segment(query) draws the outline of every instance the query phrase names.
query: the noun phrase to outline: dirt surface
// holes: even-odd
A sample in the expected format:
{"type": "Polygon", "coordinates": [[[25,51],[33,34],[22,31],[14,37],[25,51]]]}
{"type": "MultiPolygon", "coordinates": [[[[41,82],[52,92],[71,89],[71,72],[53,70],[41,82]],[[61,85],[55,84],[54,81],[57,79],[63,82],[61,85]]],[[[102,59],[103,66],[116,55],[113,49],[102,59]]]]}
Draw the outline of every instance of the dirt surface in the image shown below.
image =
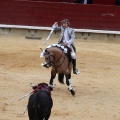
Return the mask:
{"type": "MultiPolygon", "coordinates": [[[[68,90],[66,85],[62,85],[58,83],[57,78],[55,80],[55,84],[58,86],[52,92],[52,96],[54,103],[50,120],[120,120],[120,43],[116,43],[112,41],[102,41],[82,40],[76,39],[75,41],[77,49],[77,66],[81,71],[80,75],[72,75],[72,84],[76,93],[75,97],[72,96],[68,90]]],[[[28,84],[32,83],[36,84],[40,82],[49,82],[50,74],[50,69],[42,68],[41,63],[45,60],[39,58],[40,51],[40,47],[44,48],[48,45],[57,42],[57,39],[50,40],[47,45],[43,45],[45,38],[42,38],[42,40],[28,40],[23,37],[2,35],[0,37],[0,120],[28,120],[27,111],[24,116],[22,114],[26,105],[27,105],[28,97],[21,101],[17,101],[21,97],[32,90],[28,84]]]]}

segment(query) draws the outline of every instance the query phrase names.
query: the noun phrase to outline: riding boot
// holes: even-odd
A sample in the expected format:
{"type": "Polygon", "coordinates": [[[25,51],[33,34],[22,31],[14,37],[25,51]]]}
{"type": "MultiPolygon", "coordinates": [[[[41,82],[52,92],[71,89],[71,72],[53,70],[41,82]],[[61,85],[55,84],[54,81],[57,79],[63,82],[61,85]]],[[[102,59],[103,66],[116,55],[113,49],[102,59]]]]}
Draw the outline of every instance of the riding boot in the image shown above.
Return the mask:
{"type": "Polygon", "coordinates": [[[76,59],[72,59],[73,69],[73,73],[75,74],[79,74],[81,72],[77,69],[76,68],[76,59]]]}

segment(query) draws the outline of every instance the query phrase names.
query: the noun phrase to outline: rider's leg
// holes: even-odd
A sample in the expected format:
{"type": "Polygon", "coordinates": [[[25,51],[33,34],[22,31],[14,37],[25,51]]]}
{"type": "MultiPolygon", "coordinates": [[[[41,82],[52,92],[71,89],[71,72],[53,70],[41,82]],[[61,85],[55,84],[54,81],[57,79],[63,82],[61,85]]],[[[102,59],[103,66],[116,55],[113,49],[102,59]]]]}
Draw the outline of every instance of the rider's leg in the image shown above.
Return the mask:
{"type": "Polygon", "coordinates": [[[75,74],[79,74],[81,72],[77,69],[76,68],[76,57],[75,52],[72,52],[71,54],[73,67],[73,73],[75,74]]]}

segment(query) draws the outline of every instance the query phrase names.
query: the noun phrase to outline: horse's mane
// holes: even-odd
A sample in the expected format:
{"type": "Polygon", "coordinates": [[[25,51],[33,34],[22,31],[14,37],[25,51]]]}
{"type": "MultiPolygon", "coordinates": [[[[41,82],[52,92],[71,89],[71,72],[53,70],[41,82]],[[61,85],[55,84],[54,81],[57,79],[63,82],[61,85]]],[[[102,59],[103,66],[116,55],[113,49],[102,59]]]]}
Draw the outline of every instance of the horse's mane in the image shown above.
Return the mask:
{"type": "Polygon", "coordinates": [[[71,61],[71,54],[70,56],[71,49],[68,47],[63,46],[59,44],[53,44],[49,45],[46,49],[47,50],[51,48],[56,48],[61,49],[68,58],[69,62],[71,61]]]}

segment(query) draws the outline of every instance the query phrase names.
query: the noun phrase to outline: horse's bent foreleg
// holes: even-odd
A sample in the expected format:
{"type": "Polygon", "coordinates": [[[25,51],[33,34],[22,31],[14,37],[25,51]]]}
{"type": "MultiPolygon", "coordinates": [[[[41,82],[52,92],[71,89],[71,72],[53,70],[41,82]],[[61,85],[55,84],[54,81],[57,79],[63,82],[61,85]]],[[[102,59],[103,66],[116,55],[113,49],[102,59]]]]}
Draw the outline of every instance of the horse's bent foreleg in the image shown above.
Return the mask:
{"type": "Polygon", "coordinates": [[[67,73],[65,74],[66,78],[66,83],[68,87],[68,90],[72,93],[70,94],[75,95],[75,93],[73,89],[71,83],[71,79],[70,81],[71,77],[71,74],[67,73]]]}
{"type": "Polygon", "coordinates": [[[53,70],[51,70],[51,76],[49,84],[52,85],[54,85],[54,79],[56,76],[56,72],[53,70]]]}

